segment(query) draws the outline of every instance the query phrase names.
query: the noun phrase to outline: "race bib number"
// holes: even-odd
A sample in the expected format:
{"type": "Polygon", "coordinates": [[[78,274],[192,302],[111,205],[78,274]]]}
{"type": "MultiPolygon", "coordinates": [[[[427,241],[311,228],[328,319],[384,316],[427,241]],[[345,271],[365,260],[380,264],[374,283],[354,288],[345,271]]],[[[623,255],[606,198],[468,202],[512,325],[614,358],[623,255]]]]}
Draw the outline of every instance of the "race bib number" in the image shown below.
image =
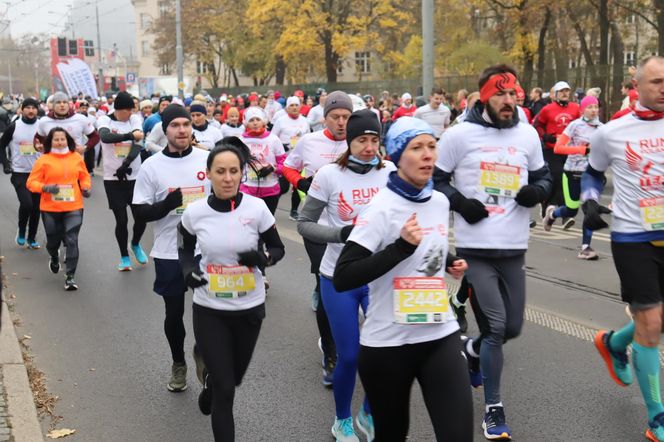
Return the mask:
{"type": "Polygon", "coordinates": [[[393,279],[393,292],[394,322],[400,324],[427,324],[442,323],[449,320],[449,304],[446,285],[443,277],[398,277],[393,279]]]}
{"type": "Polygon", "coordinates": [[[24,141],[19,143],[19,150],[20,154],[24,156],[28,156],[33,155],[37,153],[32,142],[24,141]]]}
{"type": "Polygon", "coordinates": [[[236,298],[245,296],[256,287],[255,277],[252,269],[245,266],[225,266],[208,264],[207,269],[209,280],[208,296],[212,298],[236,298]]]}
{"type": "Polygon", "coordinates": [[[62,202],[71,202],[75,201],[74,190],[73,185],[69,184],[61,184],[57,186],[59,189],[58,193],[52,195],[52,200],[62,202]]]}
{"type": "Polygon", "coordinates": [[[114,145],[114,157],[117,158],[127,158],[129,154],[131,148],[131,144],[125,143],[117,143],[115,144],[114,145]]]}
{"type": "Polygon", "coordinates": [[[481,162],[480,167],[481,171],[480,178],[480,190],[490,195],[494,195],[504,197],[514,198],[520,188],[520,167],[488,162],[481,162]]]}
{"type": "Polygon", "coordinates": [[[639,203],[642,218],[642,222],[646,230],[651,231],[664,229],[664,197],[654,197],[640,200],[639,203]]]}
{"type": "Polygon", "coordinates": [[[290,138],[290,143],[289,145],[290,149],[294,149],[296,146],[301,136],[295,135],[290,138]]]}
{"type": "MultiPolygon", "coordinates": [[[[193,202],[206,197],[205,190],[204,186],[195,186],[191,187],[181,187],[181,190],[183,198],[183,204],[174,210],[177,215],[181,215],[185,210],[187,206],[193,202]]],[[[169,192],[175,190],[175,188],[169,188],[169,192]]]]}

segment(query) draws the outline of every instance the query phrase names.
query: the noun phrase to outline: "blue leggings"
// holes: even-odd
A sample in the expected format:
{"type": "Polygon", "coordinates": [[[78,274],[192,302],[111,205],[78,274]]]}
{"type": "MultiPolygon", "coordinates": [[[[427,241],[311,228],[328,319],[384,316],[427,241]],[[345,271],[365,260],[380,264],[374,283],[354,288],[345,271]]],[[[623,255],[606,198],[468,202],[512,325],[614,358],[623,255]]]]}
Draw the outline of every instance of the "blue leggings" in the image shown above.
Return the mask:
{"type": "MultiPolygon", "coordinates": [[[[359,349],[359,335],[358,308],[360,304],[366,315],[368,304],[368,286],[363,286],[353,290],[342,292],[336,292],[331,280],[321,274],[320,279],[321,296],[329,321],[337,352],[337,363],[334,373],[333,386],[336,408],[336,417],[341,420],[352,416],[351,409],[352,396],[354,391],[356,379],[359,349]]],[[[365,396],[364,405],[365,412],[370,413],[368,402],[365,396]]]]}

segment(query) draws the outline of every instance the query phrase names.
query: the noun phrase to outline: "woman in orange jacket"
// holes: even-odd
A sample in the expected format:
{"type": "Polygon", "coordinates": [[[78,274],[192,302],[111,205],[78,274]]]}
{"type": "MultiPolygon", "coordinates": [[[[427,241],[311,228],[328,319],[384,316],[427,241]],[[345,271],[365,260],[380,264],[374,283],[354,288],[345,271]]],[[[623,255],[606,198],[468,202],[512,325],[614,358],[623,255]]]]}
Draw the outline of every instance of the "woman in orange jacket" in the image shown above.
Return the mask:
{"type": "Polygon", "coordinates": [[[35,163],[25,186],[32,192],[41,194],[40,208],[47,239],[46,248],[49,254],[49,269],[56,275],[60,269],[59,249],[62,242],[66,248],[66,271],[65,290],[71,291],[79,289],[74,278],[79,255],[78,244],[78,235],[83,221],[83,197],[90,197],[91,180],[82,156],[76,153],[76,142],[62,127],[55,127],[48,133],[43,150],[44,154],[35,163]]]}

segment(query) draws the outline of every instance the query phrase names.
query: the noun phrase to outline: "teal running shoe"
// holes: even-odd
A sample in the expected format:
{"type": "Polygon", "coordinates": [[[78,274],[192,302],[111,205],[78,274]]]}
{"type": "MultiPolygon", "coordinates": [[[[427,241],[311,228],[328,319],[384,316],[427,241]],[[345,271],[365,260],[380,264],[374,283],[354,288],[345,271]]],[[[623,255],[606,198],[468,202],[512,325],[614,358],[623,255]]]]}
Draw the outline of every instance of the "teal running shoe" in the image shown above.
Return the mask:
{"type": "Polygon", "coordinates": [[[362,407],[356,417],[355,423],[365,436],[368,442],[372,442],[375,437],[375,431],[373,419],[371,414],[366,413],[363,407],[362,407]]]}
{"type": "Polygon", "coordinates": [[[28,245],[28,249],[35,250],[39,249],[41,248],[40,244],[35,240],[31,240],[33,241],[29,241],[28,245]]]}
{"type": "Polygon", "coordinates": [[[148,258],[147,256],[140,245],[141,244],[133,245],[132,243],[131,248],[136,260],[139,264],[144,265],[148,262],[148,258]]]}
{"type": "Polygon", "coordinates": [[[336,418],[334,424],[331,429],[332,434],[335,438],[337,442],[359,442],[359,439],[356,434],[354,430],[352,416],[341,420],[336,418]]]}
{"type": "Polygon", "coordinates": [[[611,378],[620,386],[627,386],[633,383],[633,376],[626,351],[619,352],[612,349],[609,344],[613,331],[599,330],[595,336],[594,343],[598,351],[605,362],[611,378]]]}
{"type": "Polygon", "coordinates": [[[119,271],[123,272],[124,271],[130,271],[132,270],[131,263],[129,256],[122,256],[120,262],[117,267],[119,271]]]}
{"type": "Polygon", "coordinates": [[[648,422],[648,428],[646,431],[645,435],[648,440],[652,442],[664,442],[664,411],[655,416],[653,420],[648,422]]]}
{"type": "Polygon", "coordinates": [[[20,234],[21,233],[17,231],[17,234],[15,238],[15,243],[19,246],[21,247],[26,245],[26,240],[25,236],[20,234]]]}

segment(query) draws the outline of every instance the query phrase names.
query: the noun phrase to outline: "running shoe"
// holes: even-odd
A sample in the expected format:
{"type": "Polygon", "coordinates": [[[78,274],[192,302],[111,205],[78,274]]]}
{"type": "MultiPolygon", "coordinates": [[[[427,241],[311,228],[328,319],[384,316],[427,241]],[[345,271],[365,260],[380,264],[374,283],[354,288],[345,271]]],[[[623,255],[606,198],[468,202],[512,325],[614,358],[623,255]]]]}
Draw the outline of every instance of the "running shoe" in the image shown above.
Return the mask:
{"type": "Polygon", "coordinates": [[[320,301],[320,292],[316,290],[313,290],[312,292],[311,299],[312,297],[311,303],[311,307],[314,312],[316,312],[318,308],[320,301]]]}
{"type": "Polygon", "coordinates": [[[16,237],[15,238],[15,242],[18,246],[22,247],[26,245],[26,241],[25,236],[20,234],[21,233],[17,231],[16,237]]]}
{"type": "Polygon", "coordinates": [[[568,230],[575,225],[575,219],[573,218],[566,218],[562,220],[562,226],[563,230],[568,230]]]}
{"type": "Polygon", "coordinates": [[[468,364],[468,368],[470,377],[471,386],[474,388],[479,388],[483,383],[479,357],[475,357],[470,354],[467,349],[467,344],[470,339],[466,336],[461,335],[462,346],[462,350],[466,358],[468,364]]]}
{"type": "Polygon", "coordinates": [[[202,386],[204,383],[205,373],[206,369],[204,361],[198,349],[196,344],[194,344],[192,355],[195,363],[196,370],[196,374],[197,378],[202,386]]]}
{"type": "Polygon", "coordinates": [[[465,305],[456,306],[455,302],[450,302],[454,313],[455,313],[461,332],[464,333],[467,331],[468,323],[466,317],[466,309],[465,305]]]}
{"type": "Polygon", "coordinates": [[[509,428],[506,423],[503,406],[497,406],[495,407],[490,407],[488,412],[485,415],[482,425],[485,438],[489,440],[511,440],[511,433],[509,428]]]}
{"type": "Polygon", "coordinates": [[[264,284],[266,293],[267,291],[270,287],[269,281],[267,277],[264,274],[263,276],[263,280],[264,284]]]}
{"type": "Polygon", "coordinates": [[[609,344],[613,331],[599,330],[594,338],[594,343],[601,356],[604,360],[607,366],[611,378],[620,386],[627,386],[633,383],[633,376],[626,351],[620,352],[611,349],[609,344]]]}
{"type": "Polygon", "coordinates": [[[320,350],[323,354],[322,358],[323,378],[322,382],[325,387],[331,388],[333,384],[334,371],[336,364],[336,358],[326,356],[323,350],[322,345],[322,339],[319,337],[318,344],[320,350]]]}
{"type": "Polygon", "coordinates": [[[371,414],[366,413],[362,406],[356,417],[355,423],[358,427],[364,434],[368,442],[372,442],[375,437],[375,431],[373,419],[371,414]]]}
{"type": "Polygon", "coordinates": [[[359,442],[359,439],[356,434],[354,430],[352,417],[345,418],[340,420],[335,417],[335,422],[331,429],[332,434],[337,442],[359,442]]]}
{"type": "Polygon", "coordinates": [[[297,210],[291,210],[290,212],[289,219],[293,221],[297,221],[298,219],[299,214],[298,214],[297,210]]]}
{"type": "Polygon", "coordinates": [[[209,375],[206,370],[204,376],[203,388],[200,393],[198,399],[198,405],[200,410],[202,414],[207,416],[211,414],[211,408],[212,394],[211,385],[209,385],[209,375]]]}
{"type": "Polygon", "coordinates": [[[173,362],[172,367],[172,374],[170,379],[167,385],[167,389],[172,392],[181,392],[187,389],[186,374],[187,376],[187,367],[186,362],[176,363],[178,362],[173,362]]]}
{"type": "Polygon", "coordinates": [[[534,219],[530,218],[529,222],[529,226],[531,229],[535,227],[536,227],[537,223],[538,222],[534,219]]]}
{"type": "Polygon", "coordinates": [[[133,245],[132,243],[131,248],[136,260],[139,264],[144,265],[148,262],[148,258],[147,256],[140,245],[141,244],[133,245]]]}
{"type": "Polygon", "coordinates": [[[55,256],[50,256],[48,266],[49,264],[49,269],[51,273],[56,274],[59,272],[60,268],[59,252],[58,250],[58,254],[55,256]]]}
{"type": "Polygon", "coordinates": [[[648,428],[646,431],[645,435],[648,440],[654,442],[664,442],[664,411],[655,416],[654,419],[648,422],[648,428]]]}
{"type": "Polygon", "coordinates": [[[545,231],[551,231],[552,225],[554,224],[555,220],[553,216],[554,210],[555,212],[555,207],[551,205],[546,208],[545,214],[542,221],[542,225],[545,231]]]}
{"type": "Polygon", "coordinates": [[[76,282],[75,283],[74,275],[72,274],[67,274],[66,276],[64,288],[67,291],[73,291],[78,290],[78,286],[76,282]]]}
{"type": "Polygon", "coordinates": [[[39,243],[35,240],[30,240],[32,241],[28,241],[28,249],[35,250],[40,249],[41,247],[39,243]]]}
{"type": "Polygon", "coordinates": [[[590,247],[585,247],[587,248],[581,250],[577,256],[578,259],[589,260],[598,260],[599,257],[597,253],[590,247]]]}
{"type": "Polygon", "coordinates": [[[132,270],[131,263],[129,256],[122,256],[120,262],[117,267],[118,271],[124,272],[125,271],[130,271],[132,270]]]}

